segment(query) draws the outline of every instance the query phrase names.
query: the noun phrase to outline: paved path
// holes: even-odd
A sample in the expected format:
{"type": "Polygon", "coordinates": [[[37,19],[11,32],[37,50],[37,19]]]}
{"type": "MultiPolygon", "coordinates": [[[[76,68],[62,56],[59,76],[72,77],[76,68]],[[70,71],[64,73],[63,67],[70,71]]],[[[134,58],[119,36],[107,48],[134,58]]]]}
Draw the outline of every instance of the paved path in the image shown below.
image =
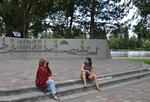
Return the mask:
{"type": "MultiPolygon", "coordinates": [[[[27,86],[34,85],[35,75],[36,77],[36,72],[38,67],[38,63],[39,59],[13,59],[8,60],[4,59],[0,59],[0,88],[7,87],[11,87],[27,86]]],[[[80,78],[80,71],[83,60],[78,59],[54,59],[56,60],[50,59],[49,62],[50,62],[50,66],[53,72],[54,76],[58,81],[61,80],[70,80],[80,78]]],[[[95,69],[96,72],[98,76],[104,75],[121,72],[125,72],[131,70],[142,69],[144,65],[139,62],[133,62],[125,60],[113,59],[94,59],[93,62],[95,69]]]]}
{"type": "Polygon", "coordinates": [[[119,85],[118,85],[111,87],[103,89],[102,90],[101,92],[96,91],[92,91],[88,93],[88,95],[83,96],[76,98],[65,101],[66,102],[150,102],[150,78],[145,78],[147,79],[143,79],[136,81],[129,82],[125,84],[119,85]]]}

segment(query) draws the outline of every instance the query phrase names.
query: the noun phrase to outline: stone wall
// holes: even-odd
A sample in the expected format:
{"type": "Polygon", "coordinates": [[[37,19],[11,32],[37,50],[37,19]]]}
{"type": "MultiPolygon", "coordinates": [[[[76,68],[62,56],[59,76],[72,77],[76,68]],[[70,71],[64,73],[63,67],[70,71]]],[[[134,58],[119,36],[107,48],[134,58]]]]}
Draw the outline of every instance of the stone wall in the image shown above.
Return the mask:
{"type": "Polygon", "coordinates": [[[110,51],[108,45],[107,40],[102,40],[96,39],[90,40],[92,39],[26,39],[20,38],[6,37],[4,38],[0,37],[0,53],[9,53],[20,52],[28,53],[26,52],[33,53],[39,53],[36,55],[32,55],[33,57],[37,56],[41,57],[44,54],[49,57],[54,58],[81,58],[89,56],[91,57],[98,58],[111,58],[110,51]]]}

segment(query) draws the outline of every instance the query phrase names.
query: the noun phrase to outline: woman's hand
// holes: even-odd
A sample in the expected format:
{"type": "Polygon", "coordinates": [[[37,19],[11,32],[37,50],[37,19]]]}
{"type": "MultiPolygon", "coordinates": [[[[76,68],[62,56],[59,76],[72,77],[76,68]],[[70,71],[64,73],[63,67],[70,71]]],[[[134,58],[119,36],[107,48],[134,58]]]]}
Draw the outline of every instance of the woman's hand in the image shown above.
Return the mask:
{"type": "Polygon", "coordinates": [[[91,72],[87,70],[82,70],[82,72],[87,72],[85,73],[91,74],[91,72]]]}
{"type": "Polygon", "coordinates": [[[88,73],[91,74],[91,72],[87,70],[84,71],[88,73]]]}
{"type": "Polygon", "coordinates": [[[48,79],[55,79],[53,77],[49,77],[48,79]]]}

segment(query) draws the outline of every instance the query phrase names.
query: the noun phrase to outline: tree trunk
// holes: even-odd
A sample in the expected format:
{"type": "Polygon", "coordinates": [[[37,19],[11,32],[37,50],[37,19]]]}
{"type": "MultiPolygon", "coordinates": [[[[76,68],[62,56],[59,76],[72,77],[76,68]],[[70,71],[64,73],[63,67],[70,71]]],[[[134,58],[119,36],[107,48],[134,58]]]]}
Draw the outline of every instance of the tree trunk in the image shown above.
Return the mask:
{"type": "Polygon", "coordinates": [[[6,35],[4,36],[9,37],[14,37],[13,33],[12,32],[12,27],[9,25],[5,24],[6,30],[6,35]]]}
{"type": "Polygon", "coordinates": [[[95,22],[95,17],[94,19],[95,13],[95,0],[92,0],[91,11],[91,17],[90,30],[90,39],[94,39],[95,38],[94,34],[95,22]]]}
{"type": "Polygon", "coordinates": [[[11,24],[11,20],[10,15],[5,15],[4,17],[3,15],[3,19],[5,24],[6,35],[4,36],[9,37],[14,37],[13,32],[12,34],[13,28],[13,26],[11,24]]]}
{"type": "Polygon", "coordinates": [[[23,38],[27,38],[28,36],[28,28],[29,24],[28,20],[26,16],[24,16],[23,23],[22,28],[23,26],[22,31],[23,38]]]}

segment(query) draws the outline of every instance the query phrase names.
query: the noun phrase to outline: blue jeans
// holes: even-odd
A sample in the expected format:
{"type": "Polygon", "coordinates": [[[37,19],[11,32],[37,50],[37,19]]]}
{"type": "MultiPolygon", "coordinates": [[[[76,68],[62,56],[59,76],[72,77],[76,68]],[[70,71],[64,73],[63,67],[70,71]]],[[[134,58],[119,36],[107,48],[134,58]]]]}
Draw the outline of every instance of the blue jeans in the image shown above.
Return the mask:
{"type": "Polygon", "coordinates": [[[48,86],[48,89],[47,90],[51,92],[52,96],[55,96],[56,92],[56,86],[55,88],[56,84],[55,80],[51,79],[50,78],[47,82],[48,86]]]}

